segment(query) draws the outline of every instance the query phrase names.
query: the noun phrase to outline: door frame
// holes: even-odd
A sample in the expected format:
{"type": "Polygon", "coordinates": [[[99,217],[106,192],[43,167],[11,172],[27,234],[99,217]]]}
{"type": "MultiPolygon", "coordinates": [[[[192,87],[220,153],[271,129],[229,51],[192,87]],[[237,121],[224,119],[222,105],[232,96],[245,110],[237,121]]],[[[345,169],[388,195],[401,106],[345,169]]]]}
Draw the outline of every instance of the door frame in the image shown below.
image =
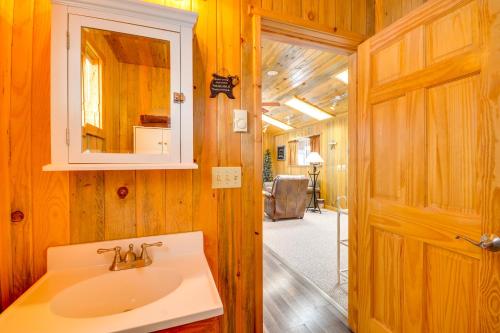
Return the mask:
{"type": "MultiPolygon", "coordinates": [[[[255,99],[256,115],[260,114],[261,106],[261,38],[265,37],[272,40],[319,49],[338,52],[349,57],[348,66],[349,71],[348,98],[348,202],[349,215],[348,234],[349,239],[348,256],[349,281],[348,290],[348,325],[353,331],[357,331],[358,317],[358,259],[357,246],[358,242],[357,207],[357,158],[357,126],[357,48],[367,37],[360,34],[331,29],[327,30],[321,25],[310,23],[304,20],[291,21],[270,11],[251,6],[249,11],[253,21],[253,30],[255,54],[254,70],[256,81],[257,90],[255,99]]],[[[260,242],[256,248],[255,262],[256,284],[256,304],[263,304],[263,273],[262,269],[263,259],[262,250],[263,242],[259,236],[260,242]]],[[[262,308],[256,310],[256,321],[263,324],[263,317],[262,308]]],[[[263,226],[262,219],[256,222],[256,230],[261,236],[263,226]]],[[[257,154],[259,160],[257,164],[262,165],[262,154],[257,154]]]]}

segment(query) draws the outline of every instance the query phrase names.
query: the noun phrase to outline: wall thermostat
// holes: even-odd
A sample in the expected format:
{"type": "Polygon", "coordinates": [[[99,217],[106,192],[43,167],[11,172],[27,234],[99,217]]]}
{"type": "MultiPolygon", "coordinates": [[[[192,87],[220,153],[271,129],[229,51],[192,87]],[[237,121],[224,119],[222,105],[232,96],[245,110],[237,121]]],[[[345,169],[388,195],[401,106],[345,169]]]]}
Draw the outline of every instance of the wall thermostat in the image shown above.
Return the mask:
{"type": "Polygon", "coordinates": [[[235,109],[233,111],[233,128],[234,132],[247,132],[247,110],[235,109]]]}

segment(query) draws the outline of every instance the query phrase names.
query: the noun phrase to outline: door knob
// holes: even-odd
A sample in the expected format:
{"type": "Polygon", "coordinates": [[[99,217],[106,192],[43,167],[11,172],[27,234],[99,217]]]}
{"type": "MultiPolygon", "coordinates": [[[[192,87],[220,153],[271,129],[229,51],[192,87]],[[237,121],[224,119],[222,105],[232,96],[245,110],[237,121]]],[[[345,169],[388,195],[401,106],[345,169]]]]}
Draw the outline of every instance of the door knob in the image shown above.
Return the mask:
{"type": "Polygon", "coordinates": [[[459,235],[456,236],[456,239],[461,239],[466,241],[476,246],[489,251],[491,252],[495,252],[500,251],[500,237],[497,236],[493,234],[489,235],[487,234],[483,234],[485,235],[482,235],[479,242],[477,242],[465,236],[459,235]]]}

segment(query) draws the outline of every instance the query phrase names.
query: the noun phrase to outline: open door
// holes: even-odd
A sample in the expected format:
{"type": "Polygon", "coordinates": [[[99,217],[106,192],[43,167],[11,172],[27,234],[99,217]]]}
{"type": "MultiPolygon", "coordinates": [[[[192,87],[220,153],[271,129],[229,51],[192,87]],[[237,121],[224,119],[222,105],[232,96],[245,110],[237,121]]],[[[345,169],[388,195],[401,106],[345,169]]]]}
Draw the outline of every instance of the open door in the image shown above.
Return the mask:
{"type": "Polygon", "coordinates": [[[358,166],[357,179],[358,209],[358,332],[500,332],[500,252],[494,253],[495,246],[489,239],[475,245],[465,241],[465,236],[478,243],[482,235],[500,234],[500,154],[495,137],[499,137],[498,119],[500,67],[500,0],[432,0],[362,44],[358,53],[358,166]]]}

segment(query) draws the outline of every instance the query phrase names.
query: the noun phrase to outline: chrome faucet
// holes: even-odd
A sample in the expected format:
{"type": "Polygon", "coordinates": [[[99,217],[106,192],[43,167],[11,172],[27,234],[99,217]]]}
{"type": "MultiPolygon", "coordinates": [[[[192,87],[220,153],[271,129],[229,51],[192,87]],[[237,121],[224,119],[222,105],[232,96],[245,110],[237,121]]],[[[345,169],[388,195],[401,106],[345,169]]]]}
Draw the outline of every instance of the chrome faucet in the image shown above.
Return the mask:
{"type": "Polygon", "coordinates": [[[115,252],[115,254],[113,262],[109,268],[109,270],[113,271],[117,271],[129,269],[134,268],[144,267],[152,264],[152,260],[149,255],[147,249],[149,247],[155,246],[159,247],[163,245],[162,241],[150,244],[144,242],[141,246],[141,252],[138,258],[134,250],[134,245],[129,243],[129,250],[125,254],[123,259],[121,253],[121,247],[117,246],[113,248],[105,249],[98,249],[96,253],[100,254],[113,251],[115,252]]]}

